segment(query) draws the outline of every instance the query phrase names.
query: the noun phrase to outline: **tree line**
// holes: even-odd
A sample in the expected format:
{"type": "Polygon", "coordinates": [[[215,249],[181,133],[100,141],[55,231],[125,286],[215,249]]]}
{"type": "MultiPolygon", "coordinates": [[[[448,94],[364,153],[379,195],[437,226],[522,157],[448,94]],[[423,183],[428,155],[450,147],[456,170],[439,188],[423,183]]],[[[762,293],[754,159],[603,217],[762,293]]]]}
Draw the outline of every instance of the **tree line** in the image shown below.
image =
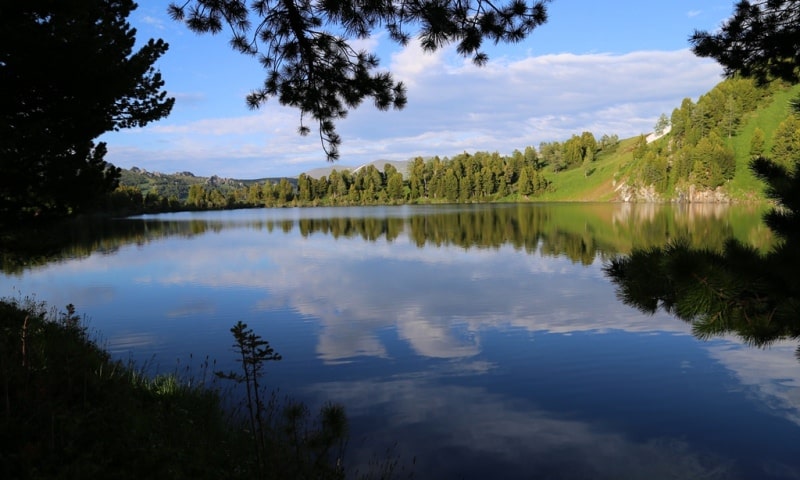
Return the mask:
{"type": "MultiPolygon", "coordinates": [[[[738,134],[744,119],[778,89],[785,85],[777,80],[761,87],[752,79],[735,77],[725,80],[700,97],[696,103],[686,97],[679,107],[674,109],[668,121],[663,115],[655,130],[670,128],[670,135],[663,140],[649,143],[644,135],[638,138],[633,149],[631,183],[638,186],[653,186],[656,192],[670,196],[675,193],[685,192],[691,184],[700,189],[715,189],[733,178],[737,169],[736,153],[730,145],[730,139],[738,134]]],[[[754,157],[762,155],[764,146],[763,131],[754,133],[754,146],[749,153],[754,157]]]]}
{"type": "Polygon", "coordinates": [[[555,173],[575,168],[584,168],[585,175],[590,175],[600,153],[613,151],[620,143],[617,135],[603,135],[599,142],[591,132],[584,132],[565,141],[542,142],[538,149],[528,146],[509,155],[479,151],[472,154],[465,152],[452,157],[415,157],[404,173],[391,163],[386,163],[382,169],[370,164],[351,171],[334,169],[329,175],[316,178],[303,173],[296,179],[268,180],[234,188],[229,185],[224,189],[212,184],[192,184],[185,199],[172,195],[161,195],[155,191],[144,193],[136,186],[121,186],[109,195],[106,205],[108,211],[118,213],[153,213],[171,211],[263,207],[345,205],[393,205],[409,203],[477,203],[507,200],[522,201],[536,198],[555,189],[545,170],[555,173]]]}
{"type": "Polygon", "coordinates": [[[195,184],[190,187],[186,200],[182,202],[175,197],[165,198],[153,192],[144,194],[136,187],[120,186],[108,198],[108,209],[113,212],[153,212],[186,209],[194,210],[236,208],[333,205],[364,205],[418,203],[467,203],[493,201],[507,198],[524,199],[538,196],[553,187],[542,171],[546,164],[533,147],[526,147],[523,152],[516,150],[509,156],[486,152],[466,153],[443,159],[437,156],[427,159],[418,157],[411,161],[405,175],[389,162],[380,171],[373,163],[354,170],[333,170],[329,175],[315,178],[304,173],[300,175],[295,183],[286,178],[231,189],[226,193],[210,185],[195,184]]]}

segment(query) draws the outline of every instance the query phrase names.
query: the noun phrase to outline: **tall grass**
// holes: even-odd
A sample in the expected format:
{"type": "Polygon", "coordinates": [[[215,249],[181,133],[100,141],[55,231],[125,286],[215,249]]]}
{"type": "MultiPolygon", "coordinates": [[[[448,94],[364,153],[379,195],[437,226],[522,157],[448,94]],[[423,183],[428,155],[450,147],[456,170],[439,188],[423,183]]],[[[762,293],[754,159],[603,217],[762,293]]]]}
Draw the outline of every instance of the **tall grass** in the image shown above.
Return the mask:
{"type": "MultiPolygon", "coordinates": [[[[347,439],[347,421],[343,407],[328,403],[314,416],[305,404],[268,393],[261,381],[265,362],[279,358],[269,353],[269,344],[241,323],[232,329],[243,369],[238,373],[212,375],[214,364],[204,359],[197,373],[177,372],[152,377],[134,365],[115,360],[91,338],[71,304],[64,313],[48,309],[44,303],[27,298],[0,300],[0,479],[168,479],[346,479],[343,457],[347,439]],[[230,378],[252,389],[242,412],[229,408],[231,402],[217,378],[230,378]]],[[[374,468],[357,478],[392,478],[401,470],[395,457],[377,461],[374,468]]]]}
{"type": "Polygon", "coordinates": [[[219,394],[212,388],[180,382],[174,377],[164,376],[149,378],[131,365],[114,360],[92,340],[71,305],[62,313],[56,313],[30,298],[0,301],[0,379],[2,383],[3,409],[0,425],[0,477],[8,479],[23,478],[217,478],[228,475],[230,445],[237,444],[236,432],[229,429],[219,394]]]}

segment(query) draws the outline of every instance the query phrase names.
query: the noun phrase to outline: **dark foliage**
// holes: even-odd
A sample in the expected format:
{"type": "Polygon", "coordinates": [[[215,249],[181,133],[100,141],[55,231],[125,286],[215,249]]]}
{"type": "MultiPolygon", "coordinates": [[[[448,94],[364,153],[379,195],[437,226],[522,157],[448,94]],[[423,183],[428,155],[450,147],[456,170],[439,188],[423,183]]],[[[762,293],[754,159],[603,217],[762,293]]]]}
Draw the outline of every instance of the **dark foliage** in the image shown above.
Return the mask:
{"type": "Polygon", "coordinates": [[[63,313],[49,312],[44,304],[28,298],[21,300],[0,299],[0,479],[75,479],[92,478],[115,479],[299,479],[398,478],[404,469],[396,455],[378,459],[365,474],[347,476],[343,462],[348,433],[347,417],[342,406],[330,403],[323,404],[316,415],[304,403],[289,399],[279,402],[274,394],[262,401],[260,380],[265,362],[279,359],[266,342],[240,322],[232,330],[242,362],[241,372],[221,375],[245,384],[250,394],[246,405],[253,421],[242,423],[238,414],[223,407],[230,404],[208,373],[214,364],[205,359],[196,372],[189,365],[184,373],[151,376],[115,360],[92,340],[72,304],[63,313]]]}
{"type": "MultiPolygon", "coordinates": [[[[245,388],[246,429],[253,452],[253,465],[258,479],[297,479],[342,480],[346,477],[343,461],[344,452],[348,436],[348,423],[344,409],[341,405],[329,403],[322,406],[316,419],[312,415],[310,409],[303,403],[288,399],[284,402],[279,401],[276,394],[267,396],[263,384],[266,363],[283,359],[265,340],[240,320],[230,330],[235,340],[233,348],[237,355],[240,368],[237,372],[214,372],[220,378],[232,380],[245,388]]],[[[394,465],[390,460],[384,465],[394,465]]]]}
{"type": "Polygon", "coordinates": [[[767,196],[778,202],[780,206],[766,214],[765,221],[770,228],[784,238],[786,242],[795,245],[800,241],[800,176],[795,165],[794,171],[790,172],[784,167],[777,164],[761,156],[752,162],[751,167],[756,175],[768,184],[766,192],[767,196]]]}
{"type": "Polygon", "coordinates": [[[800,54],[800,0],[770,0],[748,1],[744,0],[736,3],[734,15],[725,22],[716,34],[697,30],[689,39],[697,56],[714,58],[724,67],[727,75],[741,74],[764,82],[775,79],[780,79],[795,82],[800,78],[797,67],[800,54]]]}
{"type": "Polygon", "coordinates": [[[44,305],[28,299],[21,301],[2,299],[0,303],[0,391],[3,397],[0,419],[0,477],[7,479],[90,478],[134,479],[143,478],[241,478],[233,468],[232,446],[237,444],[237,433],[228,427],[219,396],[214,390],[187,386],[168,376],[150,378],[114,360],[91,339],[71,304],[63,314],[49,313],[44,305]]]}
{"type": "Polygon", "coordinates": [[[485,64],[488,58],[482,47],[486,40],[496,43],[522,41],[534,28],[546,22],[546,0],[465,0],[404,0],[399,2],[388,0],[350,1],[326,0],[257,0],[249,4],[244,0],[188,0],[171,3],[169,12],[173,18],[184,22],[194,32],[216,34],[229,27],[231,48],[257,58],[267,72],[264,84],[249,95],[246,102],[255,109],[272,97],[277,97],[280,103],[297,108],[301,111],[300,134],[307,134],[310,130],[302,121],[307,114],[318,122],[320,139],[329,161],[337,160],[340,141],[334,123],[370,97],[378,109],[403,108],[407,100],[404,84],[394,80],[389,72],[377,71],[379,60],[373,53],[357,50],[350,44],[353,40],[366,38],[385,27],[390,39],[404,46],[415,32],[423,48],[432,51],[454,42],[460,55],[470,56],[477,65],[485,64]]]}
{"type": "Polygon", "coordinates": [[[105,161],[106,144],[95,144],[96,138],[108,131],[141,126],[166,116],[175,102],[162,89],[164,82],[152,65],[168,48],[162,40],[151,40],[134,52],[135,32],[126,19],[136,6],[132,0],[48,0],[32,2],[0,2],[0,141],[0,215],[6,218],[29,214],[61,214],[74,212],[87,208],[116,186],[120,171],[105,161]]]}
{"type": "Polygon", "coordinates": [[[795,268],[800,264],[798,209],[800,205],[800,182],[796,170],[791,172],[763,157],[752,162],[753,171],[768,184],[767,194],[779,204],[765,215],[765,221],[782,241],[767,254],[762,254],[734,239],[729,240],[722,252],[693,249],[680,239],[662,247],[634,251],[630,256],[614,258],[604,269],[616,286],[619,299],[645,312],[654,313],[659,307],[692,324],[695,335],[701,338],[734,333],[751,345],[764,347],[777,340],[800,338],[800,285],[795,268]]]}

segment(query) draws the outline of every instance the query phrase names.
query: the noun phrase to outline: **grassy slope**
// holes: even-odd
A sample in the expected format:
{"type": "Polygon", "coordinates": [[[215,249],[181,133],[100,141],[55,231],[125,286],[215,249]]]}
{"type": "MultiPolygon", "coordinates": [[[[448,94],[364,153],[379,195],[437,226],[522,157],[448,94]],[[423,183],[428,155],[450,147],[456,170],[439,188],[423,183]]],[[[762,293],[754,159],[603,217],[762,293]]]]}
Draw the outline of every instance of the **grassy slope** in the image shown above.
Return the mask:
{"type": "Polygon", "coordinates": [[[620,179],[626,177],[632,157],[632,149],[638,137],[621,140],[618,146],[610,152],[605,153],[601,152],[593,164],[594,171],[586,177],[584,167],[555,173],[549,168],[545,168],[545,176],[553,182],[554,190],[537,198],[543,201],[594,201],[603,202],[615,200],[616,194],[615,188],[618,184],[620,179]]]}
{"type": "Polygon", "coordinates": [[[765,135],[765,152],[769,152],[772,146],[772,137],[779,124],[789,115],[789,101],[800,93],[800,84],[787,90],[776,92],[772,98],[772,102],[758,110],[745,119],[738,135],[729,140],[729,145],[736,151],[737,168],[735,176],[729,185],[729,191],[734,198],[749,199],[756,191],[759,197],[763,197],[763,183],[754,176],[748,166],[750,159],[749,152],[751,138],[756,127],[761,128],[765,135]]]}
{"type": "MultiPolygon", "coordinates": [[[[615,150],[607,153],[600,153],[593,165],[594,170],[591,175],[585,176],[583,167],[556,173],[549,168],[545,170],[546,177],[553,182],[554,190],[536,198],[543,201],[612,201],[616,199],[615,187],[628,176],[631,166],[633,145],[638,137],[633,137],[621,141],[615,150]]],[[[749,169],[749,152],[751,138],[756,127],[761,128],[765,135],[766,141],[765,149],[768,153],[772,145],[772,136],[779,123],[789,114],[789,100],[800,94],[800,84],[790,89],[776,92],[769,103],[751,114],[744,120],[737,136],[730,139],[729,144],[735,151],[737,164],[736,175],[727,186],[730,196],[738,200],[756,200],[763,199],[763,185],[749,169]]]]}

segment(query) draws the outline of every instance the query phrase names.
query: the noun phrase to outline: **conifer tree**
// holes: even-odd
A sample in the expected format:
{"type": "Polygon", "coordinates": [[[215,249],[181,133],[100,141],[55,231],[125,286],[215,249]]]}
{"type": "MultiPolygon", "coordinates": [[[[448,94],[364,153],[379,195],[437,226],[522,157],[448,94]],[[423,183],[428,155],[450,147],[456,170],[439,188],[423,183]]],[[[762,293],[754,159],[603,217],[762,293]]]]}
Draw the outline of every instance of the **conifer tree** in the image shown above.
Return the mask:
{"type": "Polygon", "coordinates": [[[762,128],[756,127],[751,138],[750,147],[749,153],[751,158],[755,158],[760,157],[764,153],[765,143],[765,137],[762,128]]]}
{"type": "Polygon", "coordinates": [[[163,40],[150,40],[135,51],[136,33],[126,19],[136,7],[134,0],[85,0],[78,1],[0,1],[0,162],[0,216],[7,218],[28,214],[52,213],[61,214],[78,211],[96,204],[101,197],[115,188],[120,172],[104,160],[106,145],[94,141],[107,131],[143,126],[168,115],[174,102],[163,90],[164,82],[153,64],[169,47],[163,40]]]}
{"type": "Polygon", "coordinates": [[[770,155],[770,159],[787,170],[794,171],[798,162],[800,162],[800,121],[793,115],[791,115],[782,122],[778,126],[774,134],[773,144],[770,155]]]}
{"type": "Polygon", "coordinates": [[[738,74],[747,77],[752,77],[763,83],[777,78],[793,82],[800,80],[798,65],[800,61],[800,0],[761,0],[751,1],[743,0],[736,3],[734,14],[715,32],[696,31],[689,39],[697,56],[714,58],[723,66],[728,77],[738,74]]]}

